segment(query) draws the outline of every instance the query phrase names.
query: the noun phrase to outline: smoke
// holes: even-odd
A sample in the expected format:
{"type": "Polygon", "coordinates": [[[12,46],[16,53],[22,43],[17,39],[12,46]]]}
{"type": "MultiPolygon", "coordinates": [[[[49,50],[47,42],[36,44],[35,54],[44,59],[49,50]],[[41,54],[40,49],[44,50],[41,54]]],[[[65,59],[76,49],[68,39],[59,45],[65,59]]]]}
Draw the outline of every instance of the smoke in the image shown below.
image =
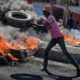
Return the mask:
{"type": "Polygon", "coordinates": [[[51,36],[47,33],[38,32],[33,28],[32,27],[30,28],[26,31],[27,36],[28,35],[30,35],[38,38],[44,41],[45,41],[49,42],[51,38],[51,36]]]}
{"type": "MultiPolygon", "coordinates": [[[[48,36],[48,33],[43,33],[39,31],[37,31],[32,27],[26,30],[26,32],[20,32],[19,28],[15,28],[11,26],[6,25],[5,27],[1,22],[0,24],[0,31],[7,40],[10,41],[18,39],[20,39],[24,36],[27,36],[28,35],[36,37],[42,40],[43,41],[48,41],[46,42],[50,41],[51,38],[49,34],[48,36]]],[[[36,13],[31,10],[33,10],[33,6],[28,4],[26,0],[6,0],[8,1],[4,0],[6,1],[2,4],[1,8],[1,12],[3,12],[9,10],[24,10],[26,12],[30,13],[30,14],[33,18],[37,19],[37,20],[34,21],[38,21],[38,19],[37,14],[36,13]]]]}
{"type": "Polygon", "coordinates": [[[0,1],[0,3],[3,3],[1,4],[0,5],[1,9],[1,13],[2,12],[9,10],[25,10],[23,11],[28,10],[32,11],[33,7],[33,6],[28,4],[27,1],[28,0],[6,0],[8,1],[4,0],[5,1],[0,1]]]}
{"type": "Polygon", "coordinates": [[[17,0],[13,2],[10,8],[12,10],[32,10],[32,6],[27,3],[27,1],[21,0],[17,0]]]}
{"type": "Polygon", "coordinates": [[[35,19],[39,16],[35,13],[37,12],[26,10],[25,12],[30,14],[33,19],[35,19]]]}
{"type": "Polygon", "coordinates": [[[70,34],[79,39],[80,39],[80,30],[76,29],[71,29],[70,34]]]}

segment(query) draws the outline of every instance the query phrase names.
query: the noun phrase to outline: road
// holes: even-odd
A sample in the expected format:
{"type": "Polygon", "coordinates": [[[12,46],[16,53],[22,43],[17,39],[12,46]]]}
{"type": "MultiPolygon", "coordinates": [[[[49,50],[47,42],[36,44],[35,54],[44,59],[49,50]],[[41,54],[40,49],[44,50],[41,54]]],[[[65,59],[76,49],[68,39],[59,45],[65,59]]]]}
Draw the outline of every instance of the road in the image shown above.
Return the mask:
{"type": "MultiPolygon", "coordinates": [[[[76,77],[76,70],[74,66],[73,68],[73,66],[69,64],[65,64],[59,63],[53,61],[49,61],[48,71],[49,69],[50,73],[43,72],[39,69],[42,67],[42,61],[44,60],[37,58],[33,58],[33,59],[28,62],[27,62],[23,64],[19,64],[15,66],[8,66],[10,65],[6,66],[0,66],[0,80],[80,80],[80,77],[76,77]]],[[[0,31],[6,38],[7,39],[13,39],[13,37],[9,36],[12,31],[13,31],[13,33],[18,31],[18,30],[13,28],[13,27],[4,25],[0,23],[0,31]]],[[[19,34],[17,33],[16,32],[14,37],[19,34]]]]}
{"type": "Polygon", "coordinates": [[[43,71],[40,70],[41,66],[42,68],[42,63],[43,59],[32,57],[34,58],[31,58],[29,62],[24,63],[15,65],[16,66],[8,66],[10,65],[6,66],[0,66],[0,80],[80,80],[80,78],[78,77],[76,77],[76,71],[75,67],[69,64],[58,63],[53,61],[49,61],[49,66],[48,67],[49,73],[47,73],[43,71]]]}

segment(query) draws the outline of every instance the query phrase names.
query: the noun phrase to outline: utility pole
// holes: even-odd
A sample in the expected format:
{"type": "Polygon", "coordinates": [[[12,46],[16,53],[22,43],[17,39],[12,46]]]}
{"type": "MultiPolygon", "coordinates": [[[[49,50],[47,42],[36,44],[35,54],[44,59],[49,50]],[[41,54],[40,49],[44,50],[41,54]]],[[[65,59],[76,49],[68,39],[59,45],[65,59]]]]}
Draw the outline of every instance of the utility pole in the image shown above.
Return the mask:
{"type": "Polygon", "coordinates": [[[80,6],[80,0],[79,1],[79,8],[80,6]]]}
{"type": "Polygon", "coordinates": [[[66,24],[68,19],[69,8],[70,2],[73,0],[63,0],[64,8],[65,8],[64,11],[63,21],[65,22],[63,22],[65,27],[66,24]]]}

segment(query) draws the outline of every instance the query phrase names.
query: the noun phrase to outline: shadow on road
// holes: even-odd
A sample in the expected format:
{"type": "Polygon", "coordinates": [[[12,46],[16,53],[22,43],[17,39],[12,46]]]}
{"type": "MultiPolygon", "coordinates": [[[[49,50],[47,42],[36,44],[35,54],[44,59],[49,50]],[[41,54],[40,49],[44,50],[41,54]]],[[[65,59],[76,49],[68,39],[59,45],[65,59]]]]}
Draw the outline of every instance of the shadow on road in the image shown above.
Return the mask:
{"type": "Polygon", "coordinates": [[[45,72],[51,77],[56,79],[57,80],[73,80],[73,78],[77,78],[77,76],[73,76],[67,77],[65,76],[55,75],[52,73],[48,71],[45,72]]]}
{"type": "Polygon", "coordinates": [[[42,77],[38,75],[28,74],[13,74],[12,73],[11,78],[18,80],[42,80],[42,77]]]}
{"type": "MultiPolygon", "coordinates": [[[[43,78],[42,77],[45,77],[45,75],[42,75],[40,76],[40,75],[33,75],[33,74],[21,74],[19,73],[19,74],[13,74],[11,75],[11,78],[16,79],[16,80],[43,80],[43,78]],[[41,77],[41,76],[43,76],[41,77]]],[[[48,75],[46,75],[46,77],[50,77],[53,78],[53,80],[55,79],[55,80],[73,80],[74,78],[77,78],[77,76],[70,76],[70,77],[67,77],[67,76],[55,75],[54,74],[48,71],[46,71],[46,72],[48,75]]],[[[44,78],[44,79],[46,79],[44,78]]]]}

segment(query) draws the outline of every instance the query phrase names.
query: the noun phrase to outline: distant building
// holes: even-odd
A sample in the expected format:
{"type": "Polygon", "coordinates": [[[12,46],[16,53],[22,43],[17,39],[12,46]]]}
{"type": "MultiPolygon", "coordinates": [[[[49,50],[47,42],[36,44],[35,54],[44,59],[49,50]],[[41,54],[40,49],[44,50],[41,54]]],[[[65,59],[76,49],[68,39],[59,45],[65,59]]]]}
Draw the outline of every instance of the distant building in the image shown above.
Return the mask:
{"type": "Polygon", "coordinates": [[[58,4],[64,4],[66,2],[70,2],[67,4],[74,6],[80,6],[80,0],[56,0],[58,4]]]}
{"type": "MultiPolygon", "coordinates": [[[[65,4],[63,3],[68,1],[66,0],[33,0],[33,2],[48,2],[46,3],[51,2],[55,4],[65,4]]],[[[76,6],[80,6],[80,0],[68,0],[70,6],[71,5],[76,6]]]]}
{"type": "MultiPolygon", "coordinates": [[[[60,19],[58,18],[63,18],[65,22],[63,23],[66,23],[68,16],[70,13],[73,13],[75,20],[80,22],[80,0],[33,0],[33,2],[37,2],[48,3],[51,5],[52,5],[53,14],[58,21],[60,19]],[[66,2],[64,1],[68,1],[68,3],[66,2]],[[68,4],[68,6],[66,5],[64,4],[68,4]]],[[[41,5],[41,7],[42,7],[42,6],[41,5]]]]}

